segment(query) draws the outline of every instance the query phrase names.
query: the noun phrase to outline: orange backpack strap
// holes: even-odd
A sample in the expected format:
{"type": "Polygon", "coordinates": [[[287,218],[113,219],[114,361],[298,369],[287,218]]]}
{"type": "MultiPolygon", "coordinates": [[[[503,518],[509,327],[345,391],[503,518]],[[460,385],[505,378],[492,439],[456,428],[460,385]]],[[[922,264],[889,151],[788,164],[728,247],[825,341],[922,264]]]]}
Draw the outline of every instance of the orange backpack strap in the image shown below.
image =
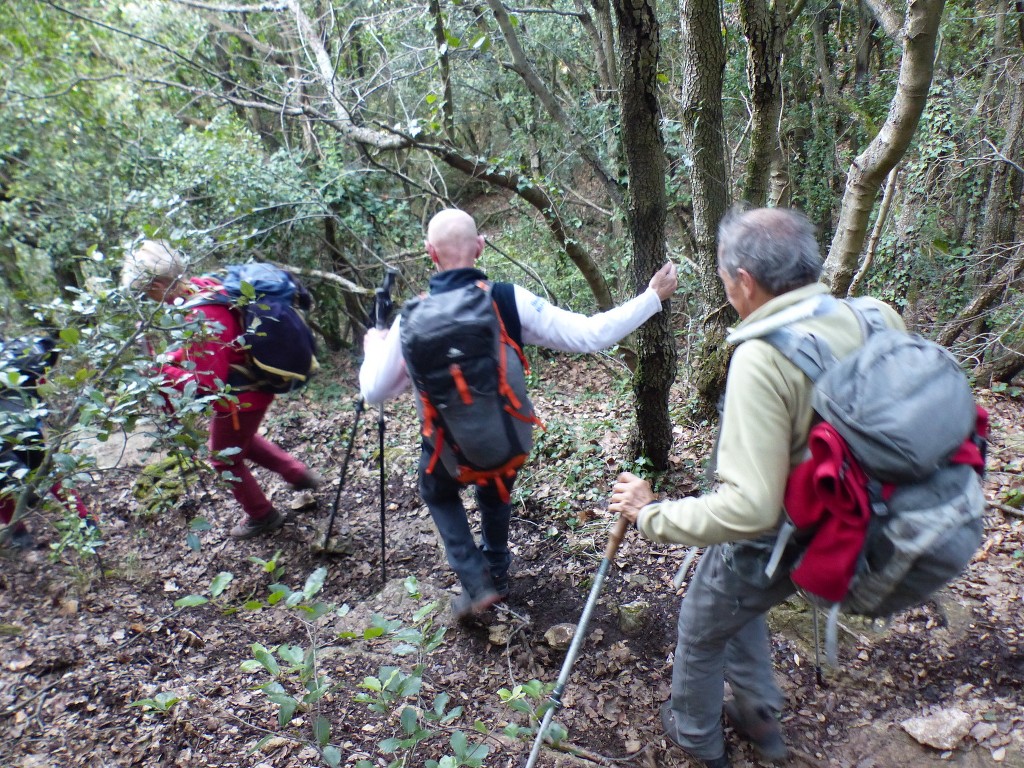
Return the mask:
{"type": "Polygon", "coordinates": [[[432,474],[440,458],[443,447],[444,433],[442,428],[438,427],[437,432],[437,437],[434,444],[434,449],[425,471],[426,474],[432,474]]]}

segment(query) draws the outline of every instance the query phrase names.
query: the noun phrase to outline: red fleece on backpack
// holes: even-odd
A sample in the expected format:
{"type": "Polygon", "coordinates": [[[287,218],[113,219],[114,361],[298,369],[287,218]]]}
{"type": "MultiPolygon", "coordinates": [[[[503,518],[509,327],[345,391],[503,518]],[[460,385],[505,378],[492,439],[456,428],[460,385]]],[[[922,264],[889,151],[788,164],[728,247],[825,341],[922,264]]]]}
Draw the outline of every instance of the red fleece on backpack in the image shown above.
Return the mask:
{"type": "MultiPolygon", "coordinates": [[[[804,554],[790,575],[794,584],[831,602],[841,602],[847,594],[864,542],[870,517],[866,475],[850,451],[844,439],[827,422],[820,422],[811,429],[808,439],[809,458],[794,469],[788,478],[783,504],[794,525],[801,530],[814,530],[814,534],[804,554]]],[[[973,436],[965,441],[949,461],[954,464],[967,464],[980,474],[984,469],[984,459],[973,436]]],[[[986,439],[988,434],[988,412],[978,406],[975,431],[977,438],[986,439]]],[[[895,486],[883,485],[882,497],[888,499],[895,486]]]]}
{"type": "Polygon", "coordinates": [[[811,456],[792,471],[788,480],[784,498],[785,508],[794,525],[800,530],[815,529],[815,534],[803,556],[790,575],[795,585],[832,602],[840,602],[846,595],[863,545],[870,516],[867,489],[867,477],[850,452],[844,439],[827,422],[820,422],[812,428],[808,438],[808,446],[811,456]]]}

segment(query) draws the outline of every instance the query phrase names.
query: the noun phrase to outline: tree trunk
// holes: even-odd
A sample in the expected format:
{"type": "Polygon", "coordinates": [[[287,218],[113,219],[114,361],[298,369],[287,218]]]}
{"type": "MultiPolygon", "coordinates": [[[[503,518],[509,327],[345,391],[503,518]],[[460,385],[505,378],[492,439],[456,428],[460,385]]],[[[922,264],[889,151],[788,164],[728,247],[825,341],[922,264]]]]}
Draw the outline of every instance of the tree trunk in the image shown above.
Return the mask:
{"type": "Polygon", "coordinates": [[[444,20],[438,0],[429,0],[429,9],[433,22],[433,31],[440,77],[443,91],[443,102],[441,106],[443,119],[444,133],[450,139],[454,139],[454,97],[451,79],[447,37],[444,25],[444,20]]]}
{"type": "Polygon", "coordinates": [[[936,39],[945,0],[909,0],[903,31],[903,52],[899,80],[886,121],[877,135],[851,165],[834,238],[825,265],[825,277],[834,295],[845,296],[857,269],[859,257],[866,238],[870,217],[880,187],[889,173],[904,155],[915,133],[924,108],[932,79],[936,39]]]}
{"type": "Polygon", "coordinates": [[[777,164],[781,157],[779,141],[779,127],[782,110],[782,75],[781,64],[787,27],[787,0],[777,0],[771,8],[765,0],[740,0],[740,19],[747,42],[747,61],[746,68],[752,106],[750,151],[746,166],[743,199],[754,207],[764,207],[768,202],[772,181],[773,163],[777,164]]]}
{"type": "MultiPolygon", "coordinates": [[[[667,214],[666,181],[667,163],[660,127],[661,116],[657,82],[660,35],[654,0],[614,0],[621,49],[620,78],[622,142],[630,181],[626,210],[632,250],[633,277],[638,290],[642,289],[656,270],[663,265],[666,255],[666,220],[667,214]]],[[[677,355],[671,329],[670,303],[666,302],[663,310],[638,330],[639,361],[633,379],[637,413],[636,432],[630,437],[633,454],[647,456],[655,470],[666,470],[672,439],[672,427],[668,413],[669,390],[674,379],[677,355]]]]}
{"type": "Polygon", "coordinates": [[[701,400],[702,411],[713,415],[718,397],[724,388],[728,357],[724,342],[727,327],[735,320],[735,314],[727,304],[723,287],[717,275],[717,226],[728,208],[729,195],[726,165],[722,98],[723,78],[726,56],[722,34],[721,8],[718,0],[682,0],[680,5],[681,23],[681,47],[683,52],[681,105],[684,144],[692,163],[691,180],[693,203],[693,222],[697,275],[701,290],[699,298],[701,314],[704,318],[704,331],[693,356],[695,362],[691,378],[701,400]]]}

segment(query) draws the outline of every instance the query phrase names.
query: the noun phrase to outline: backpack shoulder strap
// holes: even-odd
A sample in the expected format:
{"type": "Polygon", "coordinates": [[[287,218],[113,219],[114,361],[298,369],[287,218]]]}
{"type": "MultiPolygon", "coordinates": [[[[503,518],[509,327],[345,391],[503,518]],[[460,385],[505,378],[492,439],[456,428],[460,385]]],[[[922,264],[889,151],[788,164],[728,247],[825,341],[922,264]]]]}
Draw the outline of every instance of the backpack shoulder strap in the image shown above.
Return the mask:
{"type": "Polygon", "coordinates": [[[838,361],[829,344],[824,340],[812,333],[799,331],[789,327],[782,327],[760,338],[774,347],[809,378],[812,382],[816,382],[824,372],[838,361]]]}
{"type": "MultiPolygon", "coordinates": [[[[773,330],[761,337],[773,346],[812,380],[816,382],[825,371],[838,360],[827,343],[811,333],[798,331],[788,326],[773,330]]],[[[875,333],[889,330],[882,312],[874,302],[864,297],[841,300],[854,314],[858,322],[862,337],[865,341],[875,333]]],[[[831,307],[839,306],[837,300],[831,307]]]]}
{"type": "Polygon", "coordinates": [[[736,344],[751,339],[759,338],[772,345],[812,381],[816,380],[838,360],[827,342],[811,333],[793,328],[794,324],[822,315],[834,312],[839,305],[839,301],[827,294],[813,296],[783,310],[730,333],[727,342],[736,344]]]}
{"type": "Polygon", "coordinates": [[[221,305],[233,307],[234,303],[230,296],[226,293],[222,282],[213,276],[201,276],[189,280],[195,292],[182,306],[185,310],[208,305],[221,305]]]}
{"type": "Polygon", "coordinates": [[[879,307],[867,297],[857,297],[848,299],[842,301],[853,311],[859,322],[864,340],[868,339],[872,333],[888,330],[889,328],[879,307]]]}
{"type": "Polygon", "coordinates": [[[522,349],[523,344],[521,323],[515,299],[514,284],[507,282],[494,282],[492,286],[492,295],[509,337],[522,349]]]}

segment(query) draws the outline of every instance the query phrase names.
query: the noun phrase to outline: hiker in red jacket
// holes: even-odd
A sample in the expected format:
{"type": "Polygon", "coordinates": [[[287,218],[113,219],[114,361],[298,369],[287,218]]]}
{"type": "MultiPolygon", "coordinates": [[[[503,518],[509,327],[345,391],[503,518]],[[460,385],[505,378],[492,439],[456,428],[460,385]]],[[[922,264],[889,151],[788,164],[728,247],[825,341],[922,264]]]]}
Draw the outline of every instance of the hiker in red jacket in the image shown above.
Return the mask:
{"type": "MultiPolygon", "coordinates": [[[[212,455],[211,464],[216,471],[229,479],[232,493],[246,515],[230,532],[231,537],[243,539],[275,531],[285,523],[285,515],[274,508],[247,466],[247,462],[258,464],[283,477],[295,490],[316,488],[322,480],[319,475],[276,445],[258,434],[258,429],[274,397],[271,392],[231,387],[232,398],[221,398],[214,403],[209,429],[209,447],[212,455]]],[[[174,388],[181,390],[188,382],[194,382],[202,395],[223,392],[232,366],[246,364],[246,352],[236,341],[243,331],[235,311],[223,304],[205,303],[192,308],[189,319],[194,321],[202,316],[210,331],[205,339],[169,350],[159,371],[174,388]]],[[[202,292],[216,291],[221,286],[210,278],[188,278],[185,259],[166,242],[145,240],[126,256],[120,282],[124,289],[139,292],[153,300],[171,304],[182,303],[202,292]]]]}
{"type": "MultiPolygon", "coordinates": [[[[718,273],[741,322],[728,337],[731,344],[746,339],[737,349],[729,367],[716,463],[717,488],[701,497],[656,501],[648,482],[624,472],[614,486],[609,509],[624,516],[652,541],[707,547],[682,600],[670,698],[660,710],[666,737],[708,768],[729,768],[721,722],[723,709],[732,726],[769,761],[784,761],[789,753],[777,719],[785,700],[774,679],[766,612],[796,591],[789,575],[796,548],[788,549],[771,577],[765,574],[783,516],[783,500],[790,471],[804,460],[813,418],[811,380],[761,336],[770,327],[792,326],[822,337],[840,359],[861,345],[862,335],[855,313],[843,304],[835,312],[814,313],[828,289],[818,281],[823,265],[812,225],[800,213],[786,209],[760,209],[727,215],[719,227],[718,273]],[[733,698],[723,702],[725,681],[729,682],[733,698]]],[[[895,311],[878,301],[887,325],[903,330],[903,323],[895,311]]]]}

